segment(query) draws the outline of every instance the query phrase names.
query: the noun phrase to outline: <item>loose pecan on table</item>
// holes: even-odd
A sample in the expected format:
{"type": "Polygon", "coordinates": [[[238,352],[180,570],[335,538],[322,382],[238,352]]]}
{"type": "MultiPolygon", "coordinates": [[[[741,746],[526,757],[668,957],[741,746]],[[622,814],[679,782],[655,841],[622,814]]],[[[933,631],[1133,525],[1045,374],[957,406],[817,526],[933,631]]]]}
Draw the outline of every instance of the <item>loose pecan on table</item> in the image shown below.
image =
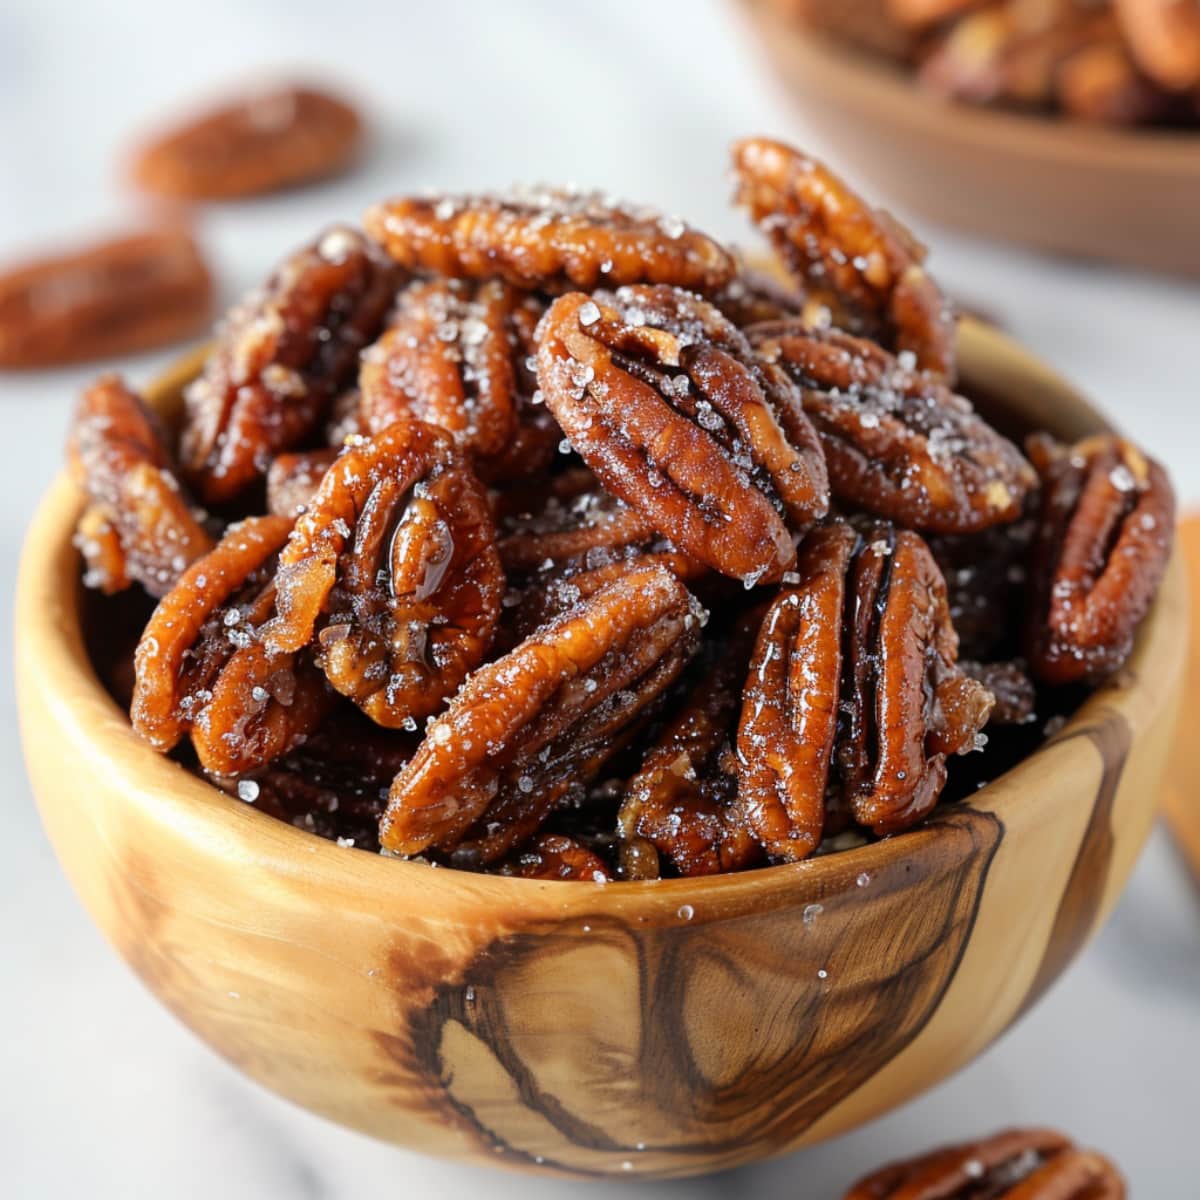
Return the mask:
{"type": "Polygon", "coordinates": [[[776,581],[795,561],[794,537],[826,513],[829,487],[820,446],[794,387],[778,367],[758,362],[743,335],[712,306],[690,293],[667,287],[631,287],[593,299],[575,292],[557,300],[542,323],[537,375],[547,403],[572,445],[608,489],[643,514],[684,553],[747,585],[776,581]]]}
{"type": "Polygon", "coordinates": [[[443,714],[431,722],[418,752],[393,783],[389,805],[380,827],[382,846],[396,853],[417,854],[432,848],[451,853],[451,861],[463,866],[492,863],[529,838],[553,810],[571,801],[633,733],[651,705],[676,678],[698,647],[703,612],[680,582],[662,567],[633,565],[617,580],[541,628],[507,655],[475,670],[443,714]]]}
{"type": "Polygon", "coordinates": [[[302,85],[263,89],[235,99],[158,136],[139,151],[132,164],[133,179],[145,189],[168,196],[196,200],[219,200],[272,192],[339,173],[356,159],[362,142],[362,122],[357,112],[346,102],[329,93],[302,85]]]}
{"type": "Polygon", "coordinates": [[[956,666],[957,641],[948,614],[944,582],[925,544],[916,534],[878,522],[861,533],[840,520],[814,530],[803,545],[795,584],[785,585],[766,613],[752,658],[737,736],[738,802],[746,821],[774,858],[793,862],[811,854],[823,837],[827,804],[844,804],[856,822],[882,835],[905,829],[924,817],[936,802],[946,779],[946,755],[971,751],[993,705],[990,693],[956,666]]]}
{"type": "Polygon", "coordinates": [[[641,283],[670,284],[698,291],[714,291],[730,281],[737,271],[734,259],[720,244],[676,218],[624,206],[603,194],[550,189],[533,189],[504,196],[402,197],[383,202],[367,212],[364,226],[403,267],[453,278],[501,278],[519,287],[557,291],[641,283]]]}
{"type": "Polygon", "coordinates": [[[838,500],[918,530],[948,534],[969,533],[1017,519],[1038,477],[1018,449],[977,415],[968,401],[923,372],[910,370],[873,342],[834,330],[811,330],[796,320],[750,326],[745,333],[762,359],[782,367],[799,388],[805,411],[816,426],[825,455],[832,494],[838,500]]]}
{"type": "Polygon", "coordinates": [[[889,1165],[860,1180],[846,1193],[844,1200],[1047,1200],[1125,1200],[1125,1182],[1113,1163],[1099,1154],[1077,1148],[1068,1139],[1049,1129],[1010,1130],[979,1141],[942,1148],[905,1162],[889,1165]]]}
{"type": "Polygon", "coordinates": [[[265,472],[274,456],[297,446],[320,426],[337,394],[356,376],[359,351],[378,334],[396,288],[400,273],[379,249],[352,228],[335,227],[285,261],[263,289],[253,293],[229,315],[203,373],[185,392],[186,414],[180,453],[186,476],[206,503],[228,503],[265,472]]]}
{"type": "Polygon", "coordinates": [[[1042,505],[1034,550],[1027,631],[1028,656],[1035,676],[1048,683],[1098,682],[1121,667],[1129,656],[1136,632],[1157,591],[1170,555],[1175,509],[1173,490],[1163,468],[1123,438],[1101,434],[1064,447],[1043,434],[1029,438],[1027,449],[1042,479],[1042,505]]]}
{"type": "Polygon", "coordinates": [[[415,720],[437,711],[486,655],[494,633],[505,586],[486,494],[447,433],[425,423],[400,421],[360,445],[348,447],[324,477],[280,555],[275,616],[264,631],[264,644],[273,652],[295,652],[316,639],[318,661],[333,685],[382,726],[415,728],[415,720]]]}
{"type": "Polygon", "coordinates": [[[274,613],[273,575],[276,559],[293,525],[289,517],[251,517],[230,527],[216,547],[188,569],[153,612],[135,652],[136,677],[130,716],[135,729],[160,751],[170,750],[189,732],[204,770],[218,776],[232,776],[257,769],[292,748],[315,730],[331,707],[331,696],[323,678],[305,654],[272,654],[262,645],[259,630],[274,613]]]}
{"type": "Polygon", "coordinates": [[[950,303],[924,269],[926,250],[891,214],[870,207],[822,163],[779,142],[756,137],[736,143],[733,153],[738,201],[770,239],[780,257],[807,290],[827,303],[835,326],[870,337],[895,352],[912,354],[916,365],[952,382],[955,375],[955,321],[950,303]]]}
{"type": "Polygon", "coordinates": [[[0,272],[0,369],[54,366],[140,352],[196,335],[206,327],[212,315],[213,282],[198,246],[186,231],[168,228],[101,242],[72,253],[43,258],[0,272]]]}
{"type": "Polygon", "coordinates": [[[187,566],[210,549],[213,543],[202,522],[202,515],[189,505],[174,473],[156,419],[140,399],[116,375],[103,377],[85,391],[75,411],[67,452],[70,471],[90,501],[77,526],[76,543],[86,562],[85,584],[108,593],[120,591],[136,580],[153,596],[162,596],[171,588],[187,566]]]}

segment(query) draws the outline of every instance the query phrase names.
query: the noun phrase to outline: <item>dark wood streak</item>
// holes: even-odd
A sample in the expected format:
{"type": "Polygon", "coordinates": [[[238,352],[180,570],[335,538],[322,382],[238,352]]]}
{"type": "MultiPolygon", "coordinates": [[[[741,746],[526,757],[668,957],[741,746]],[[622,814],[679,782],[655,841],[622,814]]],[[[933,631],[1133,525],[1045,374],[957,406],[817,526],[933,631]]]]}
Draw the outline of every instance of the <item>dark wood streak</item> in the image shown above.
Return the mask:
{"type": "Polygon", "coordinates": [[[1102,708],[1094,722],[1065,733],[1050,744],[1060,744],[1081,738],[1090,741],[1098,751],[1101,761],[1101,775],[1094,803],[1076,855],[1074,866],[1059,904],[1051,934],[1031,987],[1014,1020],[1023,1015],[1058,977],[1083,946],[1094,929],[1110,872],[1115,836],[1112,820],[1115,799],[1132,742],[1132,730],[1126,718],[1114,709],[1102,708]]]}
{"type": "Polygon", "coordinates": [[[855,886],[862,859],[852,853],[823,896],[811,893],[798,878],[797,893],[775,909],[655,926],[582,916],[516,931],[491,942],[454,980],[437,985],[430,1005],[406,1012],[412,1055],[449,1122],[469,1125],[481,1147],[512,1165],[535,1163],[581,1175],[617,1174],[622,1160],[634,1160],[639,1177],[652,1176],[652,1158],[666,1174],[694,1155],[713,1170],[781,1150],[890,1061],[922,1031],[942,1001],[968,943],[1003,827],[996,815],[963,806],[896,840],[882,869],[876,854],[868,886],[855,886]],[[575,978],[567,1001],[585,1006],[575,1035],[563,1030],[554,980],[590,964],[607,973],[584,993],[575,978]],[[500,1103],[477,1081],[488,1073],[473,1069],[485,1060],[502,1073],[517,1104],[500,1103]],[[803,921],[804,908],[813,902],[824,905],[816,920],[803,921]],[[453,1053],[445,1039],[456,1028],[453,1053]]]}

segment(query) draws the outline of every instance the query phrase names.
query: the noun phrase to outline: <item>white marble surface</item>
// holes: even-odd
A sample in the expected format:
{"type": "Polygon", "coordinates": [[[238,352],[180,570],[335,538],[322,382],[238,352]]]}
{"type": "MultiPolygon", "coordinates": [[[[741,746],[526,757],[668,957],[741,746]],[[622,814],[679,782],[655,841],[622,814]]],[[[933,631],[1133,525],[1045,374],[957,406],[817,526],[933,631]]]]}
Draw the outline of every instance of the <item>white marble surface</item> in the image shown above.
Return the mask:
{"type": "MultiPolygon", "coordinates": [[[[760,76],[752,48],[731,11],[717,2],[617,0],[601,6],[539,2],[352,5],[304,0],[211,0],[185,9],[156,0],[5,0],[0,7],[0,258],[127,220],[133,207],[113,167],[129,133],[186,96],[265,65],[310,64],[362,94],[378,130],[368,169],[350,179],[279,200],[231,206],[205,213],[201,229],[219,267],[226,301],[264,274],[274,258],[330,217],[353,214],[388,188],[501,185],[513,179],[575,179],[648,200],[731,237],[742,229],[725,205],[724,146],[748,130],[791,134],[837,157],[760,76]]],[[[568,1195],[578,1185],[447,1166],[349,1134],[268,1095],[216,1058],[155,1003],[105,946],[61,877],[38,823],[18,753],[7,636],[0,643],[0,768],[7,801],[0,859],[0,1195],[18,1197],[340,1198],[481,1192],[536,1199],[568,1195]]],[[[1127,1167],[1136,1200],[1171,1200],[1198,1195],[1200,1142],[1195,1133],[1200,1016],[1200,903],[1163,832],[1156,834],[1115,917],[1081,961],[1018,1028],[966,1071],[902,1111],[835,1143],[762,1167],[680,1185],[619,1185],[624,1195],[835,1197],[857,1171],[927,1144],[1016,1122],[1050,1122],[1110,1151],[1127,1167]]],[[[1200,503],[1200,288],[1089,266],[1056,262],[922,228],[935,244],[938,273],[951,288],[986,305],[1024,341],[1097,397],[1171,466],[1184,497],[1200,503]]],[[[68,405],[88,370],[0,377],[3,465],[0,475],[0,569],[10,582],[33,498],[56,469],[68,405]]],[[[165,358],[161,354],[124,365],[135,379],[146,378],[165,358]]],[[[11,587],[0,595],[3,627],[11,627],[11,587]]],[[[590,1196],[617,1195],[618,1185],[591,1185],[590,1196]]]]}

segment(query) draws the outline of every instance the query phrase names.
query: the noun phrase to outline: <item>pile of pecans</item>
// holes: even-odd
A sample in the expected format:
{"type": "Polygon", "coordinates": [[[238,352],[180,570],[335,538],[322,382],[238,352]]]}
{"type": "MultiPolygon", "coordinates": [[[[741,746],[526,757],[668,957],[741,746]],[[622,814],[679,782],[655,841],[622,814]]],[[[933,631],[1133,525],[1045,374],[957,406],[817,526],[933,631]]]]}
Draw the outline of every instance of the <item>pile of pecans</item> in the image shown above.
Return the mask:
{"type": "Polygon", "coordinates": [[[174,437],[117,377],[104,377],[82,397],[71,435],[69,463],[88,500],[76,536],[99,608],[113,691],[128,698],[136,731],[261,810],[343,843],[460,867],[536,878],[601,880],[708,874],[794,860],[907,829],[931,812],[954,775],[959,795],[1012,761],[987,741],[1061,710],[1122,665],[1166,567],[1174,503],[1164,471],[1124,439],[1102,435],[1069,447],[1036,435],[1023,454],[955,392],[955,320],[912,235],[812,159],[778,142],[750,138],[733,149],[738,199],[771,242],[787,283],[754,274],[718,242],[683,223],[597,195],[537,190],[501,197],[396,198],[369,210],[364,231],[337,226],[293,256],[221,326],[174,437]],[[982,749],[983,772],[950,761],[982,749]],[[134,626],[136,652],[112,631],[134,626]]]}
{"type": "Polygon", "coordinates": [[[774,0],[784,19],[800,21],[915,68],[922,84],[938,95],[970,103],[1057,112],[1085,120],[1121,125],[1200,125],[1200,0],[774,0]]]}

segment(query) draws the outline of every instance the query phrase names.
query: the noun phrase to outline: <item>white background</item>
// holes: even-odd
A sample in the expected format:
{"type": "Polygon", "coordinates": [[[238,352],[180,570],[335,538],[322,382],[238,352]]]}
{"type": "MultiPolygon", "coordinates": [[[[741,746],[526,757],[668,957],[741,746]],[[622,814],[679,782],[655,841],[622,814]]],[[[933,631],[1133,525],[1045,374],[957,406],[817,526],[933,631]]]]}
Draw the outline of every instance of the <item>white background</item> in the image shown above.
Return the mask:
{"type": "MultiPolygon", "coordinates": [[[[220,274],[223,304],[263,276],[279,255],[334,217],[353,217],[380,194],[424,186],[477,188],[533,179],[596,184],[684,215],[721,236],[746,237],[726,201],[725,148],[735,136],[760,131],[792,137],[837,162],[837,154],[768,81],[736,12],[717,2],[611,0],[607,3],[332,3],[328,0],[210,0],[183,8],[161,0],[4,0],[0,5],[0,260],[131,222],[138,204],[121,186],[117,164],[132,135],[198,93],[269,67],[309,66],[361,96],[375,124],[369,166],[353,177],[296,195],[206,211],[200,228],[220,274]]],[[[534,1200],[567,1194],[580,1186],[447,1166],[368,1141],[301,1112],[245,1081],[162,1011],[101,941],[61,877],[37,820],[19,756],[6,636],[1,642],[0,768],[5,806],[0,832],[0,1195],[18,1197],[364,1197],[482,1192],[534,1200]]],[[[896,1155],[1010,1123],[1050,1122],[1110,1152],[1127,1167],[1135,1200],[1178,1200],[1200,1189],[1196,1066],[1200,1049],[1200,903],[1163,832],[1157,832],[1115,917],[1082,960],[1019,1027],[968,1070],[909,1107],[845,1139],[761,1168],[675,1185],[589,1185],[589,1195],[838,1197],[855,1174],[896,1155]]],[[[916,225],[934,245],[934,269],[950,290],[987,308],[1021,339],[1100,401],[1171,467],[1183,497],[1199,502],[1200,287],[1033,256],[916,225]]],[[[2,624],[11,628],[11,588],[18,548],[34,499],[57,468],[67,411],[88,370],[0,376],[2,624]]],[[[134,380],[145,380],[169,354],[122,364],[134,380]]]]}

